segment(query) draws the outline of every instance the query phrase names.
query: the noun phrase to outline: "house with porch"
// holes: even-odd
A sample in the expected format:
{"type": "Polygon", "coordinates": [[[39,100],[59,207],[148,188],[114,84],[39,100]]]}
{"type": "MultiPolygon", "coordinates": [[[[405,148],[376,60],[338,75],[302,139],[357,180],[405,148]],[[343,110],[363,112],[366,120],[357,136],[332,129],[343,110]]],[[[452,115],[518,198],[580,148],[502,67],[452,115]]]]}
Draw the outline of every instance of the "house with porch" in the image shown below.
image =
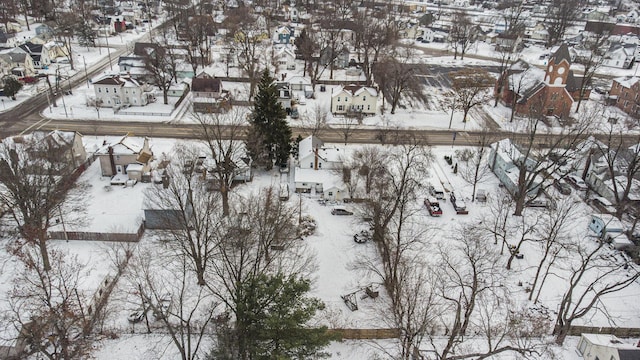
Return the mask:
{"type": "Polygon", "coordinates": [[[143,176],[151,171],[150,163],[153,159],[153,153],[149,144],[148,138],[133,138],[125,135],[111,143],[104,143],[102,147],[97,150],[95,154],[100,163],[102,177],[103,176],[117,177],[117,183],[123,183],[127,180],[134,180],[141,181],[143,176]]]}
{"type": "Polygon", "coordinates": [[[331,113],[336,114],[358,113],[367,114],[376,114],[377,109],[378,93],[375,88],[358,85],[348,85],[335,88],[334,87],[331,98],[331,113]]]}
{"type": "Polygon", "coordinates": [[[17,77],[26,77],[35,75],[35,69],[32,57],[24,50],[20,48],[12,48],[0,52],[0,72],[4,75],[13,75],[17,77]]]}
{"type": "Polygon", "coordinates": [[[155,96],[151,88],[147,85],[143,84],[132,78],[127,76],[113,75],[107,75],[102,78],[93,82],[94,90],[97,103],[102,107],[118,109],[124,106],[144,106],[151,102],[155,101],[155,96]]]}

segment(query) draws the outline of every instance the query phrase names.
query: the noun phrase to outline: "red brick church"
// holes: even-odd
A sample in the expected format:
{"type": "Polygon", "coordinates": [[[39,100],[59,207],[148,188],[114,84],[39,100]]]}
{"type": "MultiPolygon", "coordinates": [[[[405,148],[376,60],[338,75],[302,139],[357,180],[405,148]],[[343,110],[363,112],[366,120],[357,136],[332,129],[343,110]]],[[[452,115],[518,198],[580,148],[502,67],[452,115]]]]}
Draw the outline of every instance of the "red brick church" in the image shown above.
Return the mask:
{"type": "MultiPolygon", "coordinates": [[[[509,107],[515,106],[516,113],[522,115],[539,115],[565,117],[569,115],[573,102],[579,98],[582,77],[576,77],[570,69],[571,63],[570,53],[566,44],[562,44],[550,58],[545,71],[538,69],[522,60],[519,60],[510,66],[498,79],[494,90],[502,102],[509,107]]],[[[589,97],[589,91],[586,91],[585,98],[589,97]]]]}

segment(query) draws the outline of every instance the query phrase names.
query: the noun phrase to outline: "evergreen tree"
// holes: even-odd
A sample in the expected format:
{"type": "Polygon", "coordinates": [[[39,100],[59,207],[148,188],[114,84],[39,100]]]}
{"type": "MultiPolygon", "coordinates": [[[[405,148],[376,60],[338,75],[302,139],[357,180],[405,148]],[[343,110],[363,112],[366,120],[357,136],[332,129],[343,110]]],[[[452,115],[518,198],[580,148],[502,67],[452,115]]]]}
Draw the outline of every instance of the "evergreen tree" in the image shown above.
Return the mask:
{"type": "Polygon", "coordinates": [[[310,289],[310,282],[305,279],[299,279],[281,274],[271,275],[262,274],[246,282],[242,287],[243,298],[241,302],[243,308],[242,319],[237,317],[236,321],[248,341],[246,348],[248,358],[255,359],[305,359],[313,356],[318,357],[325,355],[321,350],[332,340],[325,327],[315,328],[309,328],[304,325],[320,310],[325,306],[319,299],[306,297],[310,289]]]}
{"type": "Polygon", "coordinates": [[[4,79],[4,95],[14,100],[16,99],[15,95],[22,89],[23,86],[24,85],[12,76],[5,76],[4,79]]]}
{"type": "Polygon", "coordinates": [[[254,109],[251,122],[252,126],[248,135],[247,147],[252,157],[257,164],[270,168],[274,163],[279,164],[286,163],[291,150],[291,140],[292,132],[286,120],[286,113],[282,106],[278,101],[278,91],[274,80],[269,73],[268,69],[265,69],[258,85],[258,92],[255,98],[254,105],[254,109]]]}

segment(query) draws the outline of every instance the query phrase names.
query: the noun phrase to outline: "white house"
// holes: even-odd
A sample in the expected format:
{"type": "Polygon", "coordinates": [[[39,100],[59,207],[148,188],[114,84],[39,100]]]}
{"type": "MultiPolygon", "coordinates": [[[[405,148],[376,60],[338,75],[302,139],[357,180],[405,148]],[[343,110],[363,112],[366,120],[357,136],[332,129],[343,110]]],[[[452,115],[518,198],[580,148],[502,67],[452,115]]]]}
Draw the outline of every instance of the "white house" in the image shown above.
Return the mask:
{"type": "Polygon", "coordinates": [[[350,198],[349,191],[343,183],[339,174],[325,170],[320,170],[296,168],[294,179],[296,192],[301,192],[310,193],[313,195],[320,195],[324,200],[336,201],[350,198]]]}
{"type": "Polygon", "coordinates": [[[93,82],[97,102],[103,107],[119,108],[123,106],[143,106],[155,100],[155,96],[147,86],[140,83],[136,80],[128,76],[112,75],[108,75],[98,80],[93,82]]]}
{"type": "Polygon", "coordinates": [[[303,169],[311,169],[315,170],[330,169],[338,169],[342,164],[342,159],[344,155],[344,151],[336,147],[325,146],[322,140],[312,135],[300,141],[298,148],[298,166],[303,169]]]}
{"type": "MultiPolygon", "coordinates": [[[[504,139],[490,145],[490,152],[488,158],[488,166],[498,178],[508,191],[512,194],[518,193],[518,180],[520,168],[518,164],[523,164],[529,171],[535,166],[536,161],[529,157],[525,157],[514,143],[509,139],[504,139]]],[[[542,180],[538,176],[532,183],[527,190],[527,194],[531,196],[535,195],[539,191],[542,180]]]]}
{"type": "Polygon", "coordinates": [[[613,335],[603,334],[581,334],[580,340],[577,346],[578,353],[586,360],[625,360],[640,359],[640,348],[624,342],[620,339],[613,335]]]}
{"type": "Polygon", "coordinates": [[[275,51],[274,58],[275,63],[276,63],[279,70],[296,70],[296,62],[295,64],[296,57],[294,52],[291,48],[287,47],[283,47],[275,51]]]}
{"type": "Polygon", "coordinates": [[[350,85],[346,86],[341,86],[334,88],[331,99],[331,112],[334,114],[343,114],[355,112],[355,113],[372,114],[376,113],[378,94],[375,88],[356,85],[350,85]]]}
{"type": "Polygon", "coordinates": [[[618,68],[625,69],[629,69],[632,65],[635,59],[636,47],[638,47],[634,44],[630,44],[612,43],[605,55],[603,62],[603,65],[618,68]]]}

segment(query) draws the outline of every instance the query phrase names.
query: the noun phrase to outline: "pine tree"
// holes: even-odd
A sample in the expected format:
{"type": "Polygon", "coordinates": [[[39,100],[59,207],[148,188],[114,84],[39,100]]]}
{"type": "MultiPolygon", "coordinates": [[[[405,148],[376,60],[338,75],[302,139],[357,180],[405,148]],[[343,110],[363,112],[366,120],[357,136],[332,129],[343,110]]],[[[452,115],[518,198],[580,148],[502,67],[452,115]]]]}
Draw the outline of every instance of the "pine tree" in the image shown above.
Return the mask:
{"type": "Polygon", "coordinates": [[[322,356],[321,349],[332,340],[325,327],[315,328],[309,328],[304,325],[320,310],[325,306],[319,299],[306,297],[310,289],[310,284],[308,280],[276,274],[271,276],[261,275],[245,284],[245,303],[250,324],[244,329],[251,333],[249,350],[253,359],[297,359],[308,358],[313,355],[322,356]]]}
{"type": "Polygon", "coordinates": [[[278,101],[278,91],[274,80],[269,73],[268,69],[265,69],[258,85],[258,92],[255,98],[254,105],[254,109],[251,122],[252,126],[248,135],[247,147],[252,157],[257,164],[270,168],[274,163],[279,164],[286,163],[291,150],[291,130],[286,120],[286,113],[282,106],[278,101]]]}
{"type": "Polygon", "coordinates": [[[4,81],[4,95],[14,100],[16,99],[15,95],[21,90],[23,86],[21,82],[20,82],[12,76],[5,76],[4,81]]]}

